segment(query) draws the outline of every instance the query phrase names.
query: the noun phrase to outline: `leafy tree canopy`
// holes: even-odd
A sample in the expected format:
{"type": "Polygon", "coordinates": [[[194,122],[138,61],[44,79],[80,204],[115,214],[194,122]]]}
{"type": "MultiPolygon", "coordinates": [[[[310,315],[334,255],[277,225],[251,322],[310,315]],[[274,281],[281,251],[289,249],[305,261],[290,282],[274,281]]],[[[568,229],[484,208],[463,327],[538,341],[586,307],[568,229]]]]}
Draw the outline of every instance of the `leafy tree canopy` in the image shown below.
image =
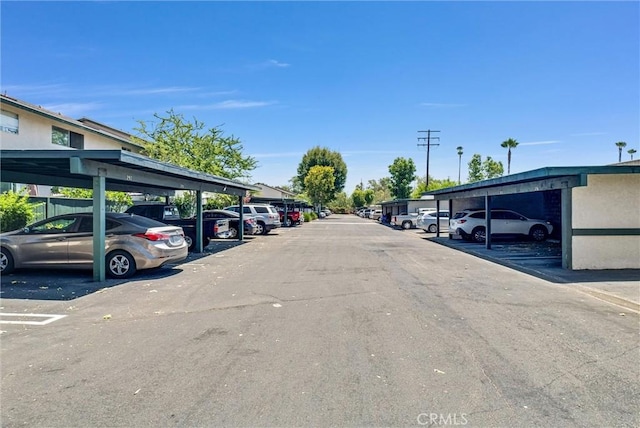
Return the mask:
{"type": "Polygon", "coordinates": [[[391,177],[384,177],[378,180],[369,180],[367,184],[367,188],[364,192],[371,192],[371,196],[367,201],[367,206],[374,202],[379,204],[380,202],[387,201],[392,199],[391,188],[391,177]]]}
{"type": "Polygon", "coordinates": [[[468,180],[470,183],[487,179],[499,177],[504,174],[504,168],[502,162],[495,162],[489,155],[483,162],[480,154],[474,154],[468,164],[469,172],[468,180]]]}
{"type": "Polygon", "coordinates": [[[425,184],[425,180],[421,177],[418,177],[416,187],[411,194],[411,198],[418,199],[426,192],[451,187],[458,185],[457,181],[450,180],[449,178],[445,179],[436,179],[430,176],[429,181],[428,188],[425,184]]]}
{"type": "Polygon", "coordinates": [[[230,179],[250,179],[250,171],[256,168],[258,162],[253,157],[242,155],[243,147],[241,141],[233,136],[229,137],[225,136],[220,128],[214,127],[205,131],[205,125],[194,118],[192,122],[186,120],[182,115],[170,110],[165,117],[155,114],[156,122],[150,122],[138,121],[139,127],[135,129],[140,135],[132,137],[133,141],[144,146],[144,154],[154,159],[197,171],[230,179]]]}
{"type": "Polygon", "coordinates": [[[333,168],[329,166],[312,166],[306,175],[304,182],[307,193],[313,204],[319,205],[326,204],[334,198],[335,192],[335,172],[333,168]]]}
{"type": "Polygon", "coordinates": [[[333,168],[334,172],[334,192],[328,200],[333,199],[336,193],[342,191],[346,183],[347,171],[346,165],[342,158],[341,154],[324,147],[317,146],[307,151],[303,157],[297,169],[297,182],[301,184],[304,190],[308,190],[306,183],[306,178],[310,171],[315,166],[325,166],[333,168]]]}
{"type": "Polygon", "coordinates": [[[399,157],[394,160],[393,164],[389,166],[389,171],[391,175],[390,182],[390,188],[392,196],[398,199],[406,199],[410,197],[412,189],[411,184],[415,179],[416,168],[413,159],[399,157]]]}

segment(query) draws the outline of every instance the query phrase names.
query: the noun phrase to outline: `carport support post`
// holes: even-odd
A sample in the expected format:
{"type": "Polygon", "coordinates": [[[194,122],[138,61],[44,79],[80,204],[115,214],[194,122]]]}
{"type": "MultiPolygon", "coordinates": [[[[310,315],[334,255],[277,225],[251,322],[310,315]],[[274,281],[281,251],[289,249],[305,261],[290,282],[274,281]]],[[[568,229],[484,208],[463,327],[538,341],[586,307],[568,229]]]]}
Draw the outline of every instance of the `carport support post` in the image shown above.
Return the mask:
{"type": "Polygon", "coordinates": [[[203,252],[203,221],[202,216],[203,212],[202,203],[202,191],[196,189],[196,233],[195,240],[196,238],[195,248],[196,252],[201,253],[203,252]]]}
{"type": "Polygon", "coordinates": [[[238,196],[239,204],[239,212],[238,235],[238,239],[239,241],[243,241],[244,233],[244,215],[243,211],[244,201],[244,196],[240,195],[238,196]]]}
{"type": "Polygon", "coordinates": [[[439,215],[440,211],[440,199],[436,200],[436,223],[437,227],[436,228],[436,237],[440,237],[440,222],[439,224],[440,219],[439,215]]]}
{"type": "Polygon", "coordinates": [[[485,202],[486,224],[486,231],[485,229],[486,234],[485,245],[486,249],[491,249],[491,197],[487,194],[485,197],[485,202]]]}
{"type": "MultiPolygon", "coordinates": [[[[106,228],[105,224],[106,214],[106,202],[105,179],[104,175],[93,177],[93,280],[101,282],[105,281],[105,240],[106,228]]],[[[105,171],[100,168],[99,172],[105,171]]]]}
{"type": "Polygon", "coordinates": [[[561,240],[562,262],[562,268],[572,270],[572,187],[561,189],[561,240]]]}

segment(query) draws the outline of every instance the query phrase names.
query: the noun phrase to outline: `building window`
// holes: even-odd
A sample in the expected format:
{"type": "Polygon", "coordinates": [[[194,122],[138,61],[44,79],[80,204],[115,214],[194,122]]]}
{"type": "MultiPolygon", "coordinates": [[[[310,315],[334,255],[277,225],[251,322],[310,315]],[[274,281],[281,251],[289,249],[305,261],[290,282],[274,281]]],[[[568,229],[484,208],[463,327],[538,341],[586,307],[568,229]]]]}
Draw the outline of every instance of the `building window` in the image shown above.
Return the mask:
{"type": "Polygon", "coordinates": [[[77,149],[84,149],[84,135],[53,126],[52,129],[52,143],[60,145],[77,149]]]}
{"type": "Polygon", "coordinates": [[[16,134],[18,134],[19,128],[19,119],[17,114],[3,110],[1,110],[0,121],[0,131],[5,132],[16,134]]]}
{"type": "Polygon", "coordinates": [[[70,147],[70,131],[53,126],[52,129],[52,143],[60,145],[70,147]]]}

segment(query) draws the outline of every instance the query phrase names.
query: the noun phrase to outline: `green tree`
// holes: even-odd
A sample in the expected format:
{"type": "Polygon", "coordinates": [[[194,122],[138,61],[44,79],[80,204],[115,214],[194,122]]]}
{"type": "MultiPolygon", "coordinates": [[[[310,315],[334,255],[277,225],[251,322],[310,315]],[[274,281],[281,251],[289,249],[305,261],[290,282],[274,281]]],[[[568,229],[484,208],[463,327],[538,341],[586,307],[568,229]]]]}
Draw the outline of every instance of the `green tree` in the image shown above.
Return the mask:
{"type": "Polygon", "coordinates": [[[22,228],[31,222],[34,217],[34,207],[28,202],[29,198],[26,193],[16,193],[12,191],[0,193],[0,232],[5,232],[15,230],[22,228]]]}
{"type": "Polygon", "coordinates": [[[345,192],[340,192],[335,195],[333,200],[327,204],[328,208],[334,213],[342,213],[342,214],[351,212],[353,207],[352,203],[351,198],[349,198],[345,192]]]}
{"type": "Polygon", "coordinates": [[[484,179],[484,175],[482,167],[482,159],[480,154],[474,154],[468,164],[468,181],[469,183],[480,181],[484,179]]]}
{"type": "Polygon", "coordinates": [[[415,179],[416,168],[413,159],[399,157],[394,160],[393,164],[389,166],[389,171],[391,175],[390,184],[391,195],[397,199],[405,199],[409,198],[412,190],[411,184],[415,179]]]}
{"type": "Polygon", "coordinates": [[[501,147],[503,148],[507,148],[508,150],[508,169],[507,174],[510,174],[510,170],[511,158],[512,157],[511,153],[511,149],[517,147],[519,143],[515,139],[511,138],[508,139],[501,143],[501,147]]]}
{"type": "Polygon", "coordinates": [[[373,197],[368,201],[368,206],[372,203],[380,204],[380,202],[387,201],[392,199],[391,188],[391,177],[384,177],[378,180],[369,180],[367,184],[367,191],[371,191],[373,193],[373,197]]]}
{"type": "MultiPolygon", "coordinates": [[[[105,194],[108,209],[113,212],[121,212],[133,204],[133,201],[131,197],[128,193],[117,191],[106,191],[105,194]]],[[[68,198],[76,198],[93,199],[93,189],[59,187],[56,191],[68,198]]]]}
{"type": "MultiPolygon", "coordinates": [[[[365,205],[371,205],[375,200],[376,202],[376,193],[371,189],[367,189],[364,191],[365,205]]],[[[378,201],[382,201],[385,199],[381,199],[378,201]]],[[[388,188],[386,192],[389,192],[388,188]]]]}
{"type": "Polygon", "coordinates": [[[351,198],[353,206],[357,208],[365,206],[366,202],[365,197],[365,193],[362,189],[356,188],[353,192],[351,196],[351,198]]]}
{"type": "Polygon", "coordinates": [[[429,179],[429,183],[428,187],[425,186],[425,182],[424,178],[420,177],[417,178],[417,184],[411,195],[411,198],[418,199],[422,196],[423,193],[444,188],[453,187],[457,185],[455,181],[448,179],[436,179],[430,176],[429,179]]]}
{"type": "Polygon", "coordinates": [[[319,205],[321,206],[334,198],[335,192],[335,170],[329,166],[319,166],[317,165],[310,168],[304,179],[304,184],[308,195],[314,205],[319,205]]]}
{"type": "Polygon", "coordinates": [[[504,173],[504,168],[502,162],[497,162],[489,156],[483,161],[480,154],[474,154],[468,165],[469,173],[468,180],[470,183],[492,178],[501,177],[504,173]]]}
{"type": "Polygon", "coordinates": [[[630,156],[631,160],[633,160],[633,155],[638,151],[635,149],[630,149],[627,151],[630,156]]]}
{"type": "Polygon", "coordinates": [[[156,122],[150,122],[138,121],[139,127],[135,128],[139,135],[132,137],[133,141],[144,146],[144,154],[154,159],[197,171],[230,179],[250,179],[250,171],[256,168],[257,162],[253,157],[243,155],[243,146],[239,138],[225,136],[222,130],[216,127],[205,130],[205,125],[194,118],[192,122],[185,120],[183,116],[170,110],[165,118],[155,113],[156,122]]]}
{"type": "Polygon", "coordinates": [[[346,182],[347,172],[347,167],[340,153],[331,150],[327,148],[317,146],[307,151],[303,157],[298,167],[297,172],[298,182],[303,186],[303,190],[308,190],[306,186],[306,177],[314,166],[325,166],[333,168],[335,177],[333,192],[328,200],[332,200],[336,193],[343,191],[346,182]]]}
{"type": "Polygon", "coordinates": [[[625,146],[626,148],[627,143],[622,141],[620,141],[615,143],[615,144],[618,148],[619,154],[619,158],[618,162],[621,162],[622,155],[622,151],[625,146]]]}
{"type": "Polygon", "coordinates": [[[489,179],[498,177],[503,176],[504,170],[502,162],[497,162],[493,160],[489,155],[482,164],[485,179],[489,179]]]}

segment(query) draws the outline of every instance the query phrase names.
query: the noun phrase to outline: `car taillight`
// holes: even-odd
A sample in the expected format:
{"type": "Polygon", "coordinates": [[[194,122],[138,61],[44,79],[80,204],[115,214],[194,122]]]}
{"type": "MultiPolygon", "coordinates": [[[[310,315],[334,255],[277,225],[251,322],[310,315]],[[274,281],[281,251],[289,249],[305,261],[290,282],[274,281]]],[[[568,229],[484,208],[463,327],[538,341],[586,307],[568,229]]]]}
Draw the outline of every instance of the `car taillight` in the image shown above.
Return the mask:
{"type": "Polygon", "coordinates": [[[466,222],[468,220],[462,219],[457,221],[459,222],[457,223],[460,223],[461,224],[466,222]]]}
{"type": "Polygon", "coordinates": [[[143,233],[139,233],[132,235],[138,237],[152,241],[161,241],[168,240],[170,239],[170,235],[165,233],[159,232],[147,232],[143,233]]]}

